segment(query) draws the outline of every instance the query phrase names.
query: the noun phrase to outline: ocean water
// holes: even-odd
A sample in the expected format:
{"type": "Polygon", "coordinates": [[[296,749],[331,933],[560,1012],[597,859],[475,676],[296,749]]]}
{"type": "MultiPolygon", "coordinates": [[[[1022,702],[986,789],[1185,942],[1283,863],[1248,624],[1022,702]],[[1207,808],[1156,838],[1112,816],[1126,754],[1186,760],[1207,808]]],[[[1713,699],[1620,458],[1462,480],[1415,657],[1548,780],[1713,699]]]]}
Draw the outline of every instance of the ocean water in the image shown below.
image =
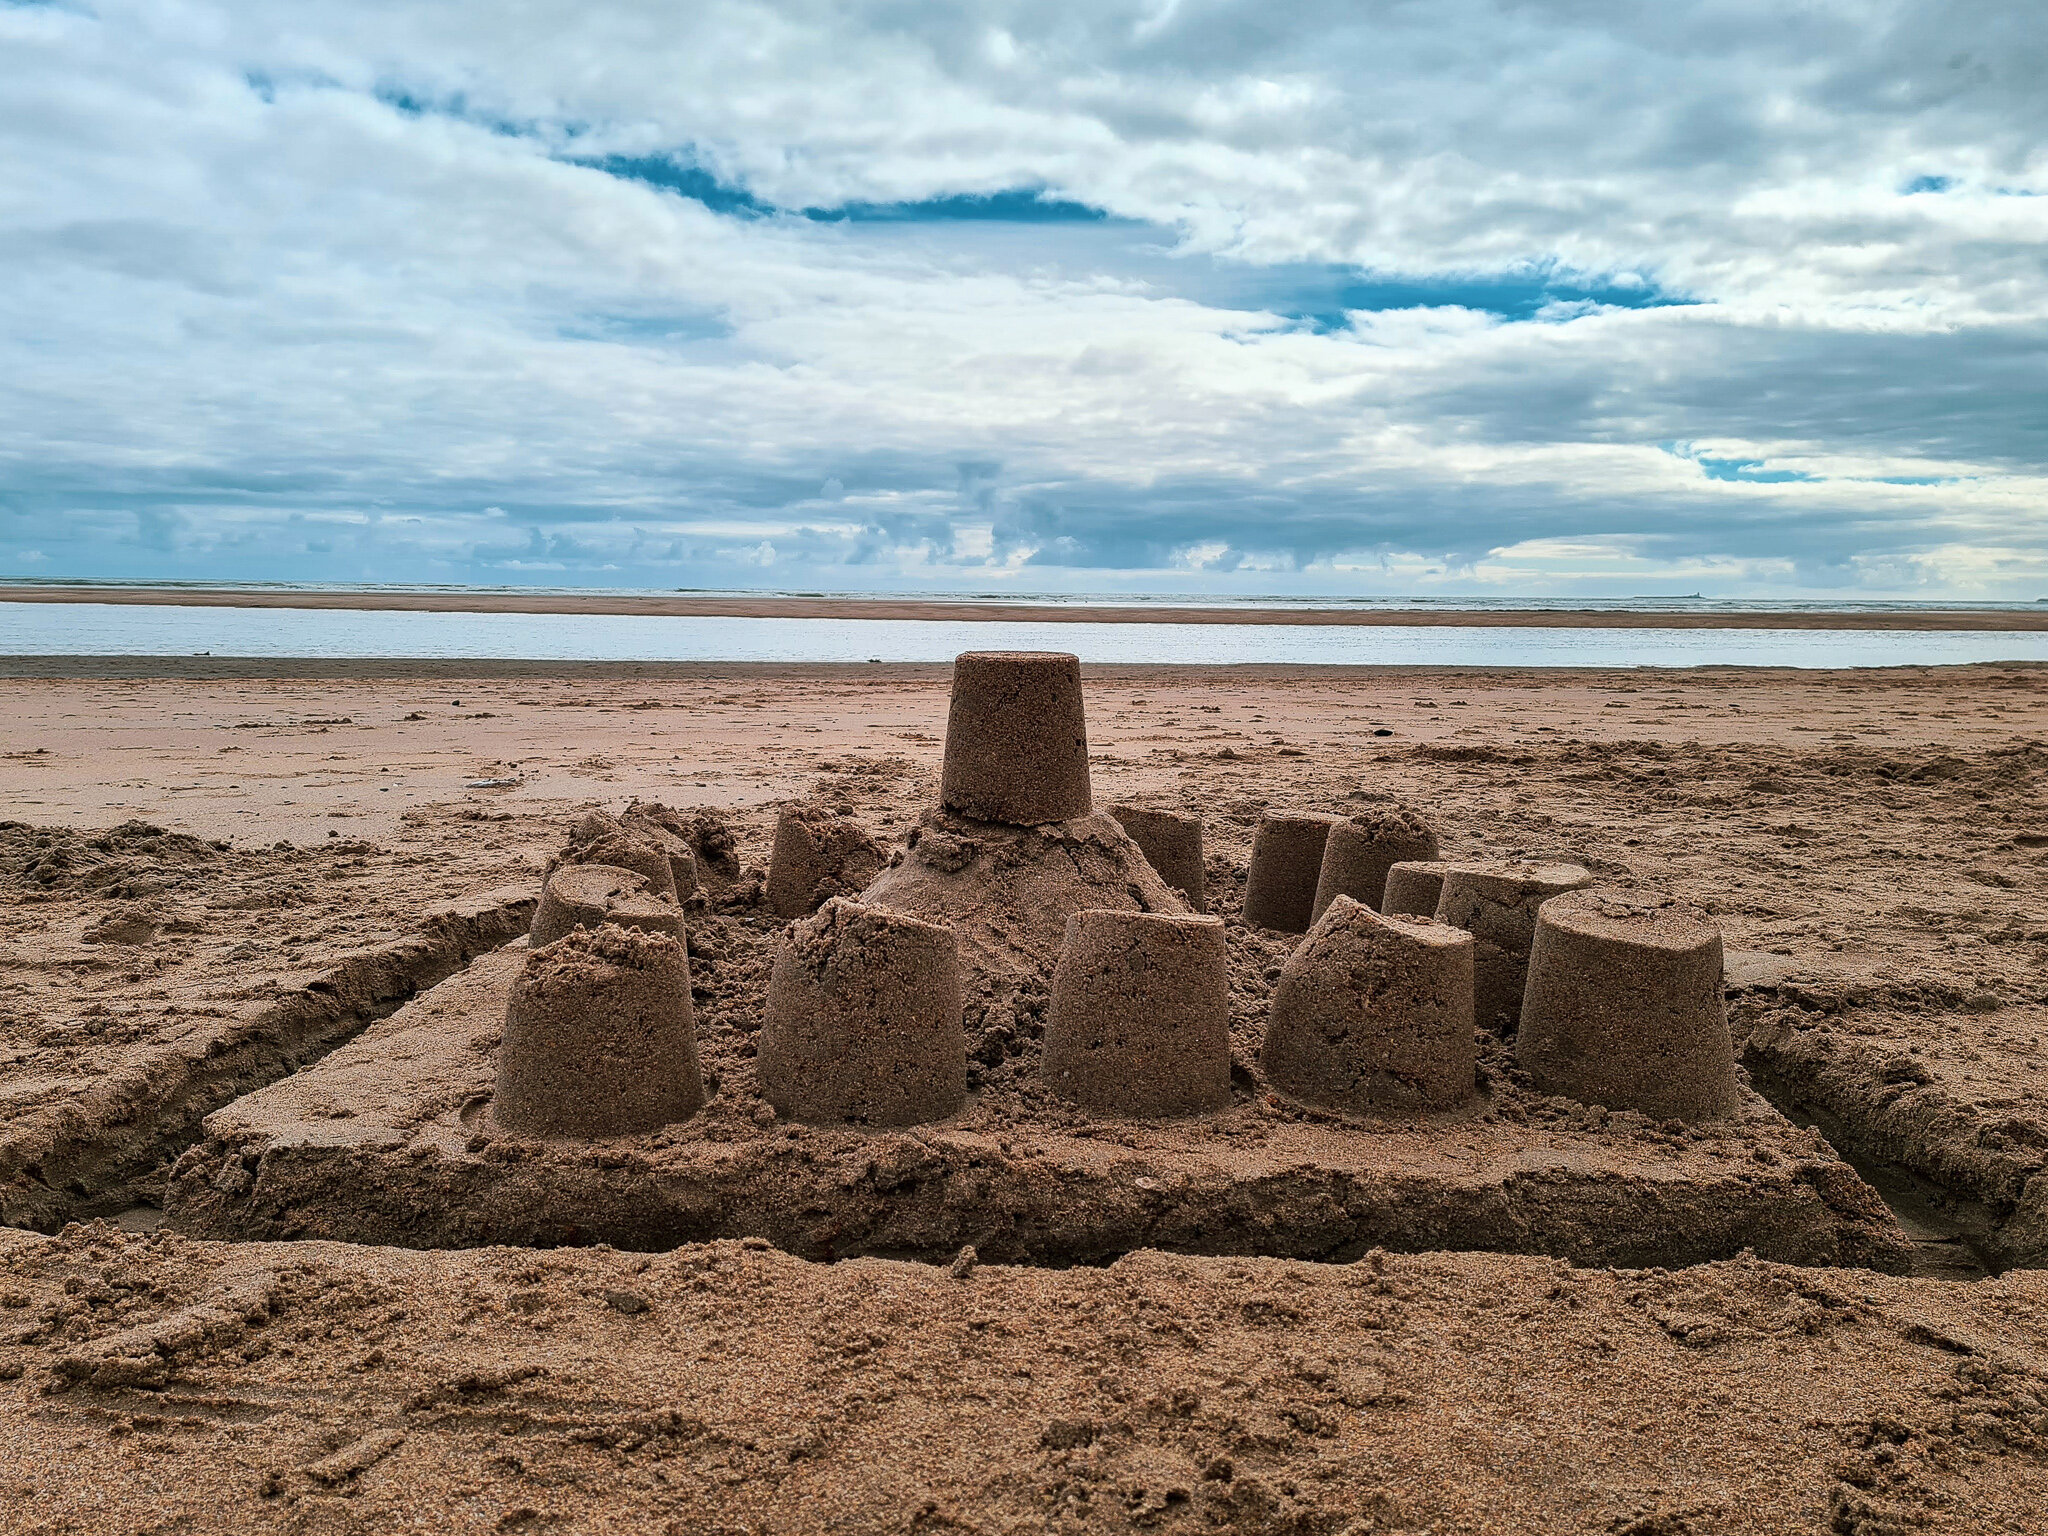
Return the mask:
{"type": "Polygon", "coordinates": [[[0,576],[0,599],[9,587],[80,587],[280,593],[296,592],[482,594],[641,597],[787,598],[932,601],[954,604],[1026,604],[1045,607],[1280,609],[1334,612],[1404,610],[1592,612],[1729,613],[1797,614],[1816,612],[1891,614],[1921,611],[2041,612],[2048,601],[1911,601],[1896,599],[1745,599],[1645,594],[1625,597],[1522,597],[1311,594],[1262,594],[904,590],[884,591],[715,589],[359,583],[209,582],[117,580],[46,580],[0,576]]]}
{"type": "Polygon", "coordinates": [[[831,662],[943,662],[964,650],[1033,649],[1076,652],[1085,662],[1124,663],[1651,667],[1727,665],[1832,668],[2048,660],[2048,632],[1839,631],[1306,626],[681,617],[622,615],[458,613],[0,602],[0,654],[312,658],[831,662]]]}

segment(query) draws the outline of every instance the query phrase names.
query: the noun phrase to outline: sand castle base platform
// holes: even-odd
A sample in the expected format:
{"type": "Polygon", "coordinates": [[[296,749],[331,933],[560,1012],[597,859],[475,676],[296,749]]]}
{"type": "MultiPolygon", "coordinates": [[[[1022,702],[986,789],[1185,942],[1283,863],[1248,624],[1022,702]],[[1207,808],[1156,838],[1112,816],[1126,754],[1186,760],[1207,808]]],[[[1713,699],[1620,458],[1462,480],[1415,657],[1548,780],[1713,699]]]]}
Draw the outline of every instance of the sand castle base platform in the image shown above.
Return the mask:
{"type": "Polygon", "coordinates": [[[799,1127],[774,1119],[744,1052],[714,1041],[703,1056],[709,1104],[693,1119],[646,1136],[594,1142],[521,1138],[494,1125],[490,1100],[508,991],[524,960],[523,941],[478,961],[310,1069],[220,1109],[174,1171],[166,1219],[187,1233],[244,1239],[319,1238],[420,1247],[596,1244],[654,1250],[704,1238],[758,1236],[803,1257],[947,1257],[969,1243],[988,1261],[1096,1262],[1139,1247],[1345,1260],[1371,1250],[1475,1249],[1552,1254],[1583,1265],[1674,1266],[1741,1253],[1800,1263],[1902,1268],[1908,1245],[1877,1196],[1811,1132],[1795,1129],[1748,1089],[1735,1119],[1676,1133],[1642,1119],[1535,1098],[1501,1078],[1468,1109],[1424,1120],[1356,1122],[1308,1113],[1275,1098],[1240,1064],[1230,1108],[1202,1119],[1156,1122],[1099,1118],[1017,1085],[973,1094],[957,1118],[898,1132],[799,1127]]]}

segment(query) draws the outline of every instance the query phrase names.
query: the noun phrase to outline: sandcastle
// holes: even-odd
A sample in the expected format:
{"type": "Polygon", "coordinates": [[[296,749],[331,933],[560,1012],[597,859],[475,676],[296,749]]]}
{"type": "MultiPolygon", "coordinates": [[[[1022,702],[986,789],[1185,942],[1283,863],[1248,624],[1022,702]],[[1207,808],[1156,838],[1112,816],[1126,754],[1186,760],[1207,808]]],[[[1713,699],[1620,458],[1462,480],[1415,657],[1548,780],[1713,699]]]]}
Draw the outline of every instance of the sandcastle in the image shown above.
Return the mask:
{"type": "Polygon", "coordinates": [[[536,950],[578,928],[597,928],[608,922],[624,927],[664,933],[680,941],[685,937],[682,911],[669,898],[651,892],[645,876],[627,869],[596,863],[563,864],[545,879],[530,931],[530,942],[536,950]]]}
{"type": "Polygon", "coordinates": [[[813,912],[831,897],[852,895],[864,887],[880,869],[885,854],[853,816],[825,807],[800,803],[784,807],[778,819],[766,886],[768,906],[778,917],[795,918],[813,912]]]}
{"type": "Polygon", "coordinates": [[[1519,1063],[1544,1090],[1615,1108],[1638,1110],[1654,1118],[1692,1121],[1728,1115],[1739,1100],[1722,986],[1723,949],[1720,931],[1702,912],[1665,900],[1586,890],[1555,897],[1540,907],[1529,963],[1527,988],[1516,1046],[1519,1063]]]}
{"type": "Polygon", "coordinates": [[[1269,1080],[1283,1092],[1310,1104],[1361,1114],[1452,1109],[1473,1096],[1477,1053],[1473,1023],[1474,941],[1468,932],[1427,918],[1384,916],[1340,894],[1284,965],[1274,995],[1260,1061],[1269,1080]]]}
{"type": "Polygon", "coordinates": [[[946,1118],[958,1109],[967,1091],[961,989],[955,937],[948,928],[834,897],[814,916],[796,923],[777,936],[757,1066],[764,1096],[780,1115],[803,1121],[899,1126],[946,1118]]]}
{"type": "Polygon", "coordinates": [[[1088,910],[1070,916],[1054,980],[1041,1069],[1045,1082],[1060,1095],[1102,1113],[1142,1117],[1186,1116],[1221,1109],[1230,1099],[1229,980],[1222,920],[1207,916],[1088,910]]]}
{"type": "MultiPolygon", "coordinates": [[[[1224,920],[1197,915],[1112,814],[1093,811],[1073,657],[961,657],[946,748],[945,793],[857,898],[831,894],[818,914],[780,925],[711,812],[586,818],[551,905],[581,925],[539,948],[495,951],[300,1073],[218,1111],[173,1173],[169,1209],[184,1230],[246,1239],[284,1235],[423,1244],[604,1242],[651,1249],[712,1237],[756,1237],[822,1260],[864,1253],[1090,1263],[1139,1247],[1345,1259],[1384,1248],[1505,1248],[1592,1263],[1681,1264],[1743,1251],[1796,1261],[1889,1263],[1902,1242],[1873,1194],[1738,1081],[1731,1114],[1675,1139],[1641,1117],[1557,1114],[1473,1022],[1511,1028],[1541,901],[1590,878],[1576,866],[1450,866],[1437,909],[1459,926],[1373,910],[1341,894],[1278,971],[1261,1053],[1251,1048],[1272,933],[1227,936],[1224,920]],[[678,938],[619,922],[658,895],[590,858],[644,824],[684,843],[704,884],[683,909],[705,957],[704,1040],[694,1039],[690,963],[678,938]],[[573,1138],[638,1137],[595,1151],[573,1138]]],[[[1305,930],[1334,817],[1287,815],[1260,826],[1246,898],[1246,924],[1305,930]]],[[[1568,944],[1532,994],[1532,1022],[1554,1031],[1550,999],[1600,980],[1568,944]]],[[[1562,1092],[1611,1091],[1567,1053],[1544,1065],[1562,1092]]],[[[1435,874],[1428,862],[1396,861],[1380,898],[1394,906],[1404,871],[1435,874]]],[[[1593,1022],[1647,1037],[1640,1017],[1595,1013],[1593,1022]]]]}
{"type": "Polygon", "coordinates": [[[578,930],[529,954],[508,999],[492,1115],[499,1126],[528,1134],[592,1139],[641,1133],[688,1118],[705,1102],[697,1055],[686,950],[670,935],[609,926],[578,930]]]}
{"type": "Polygon", "coordinates": [[[1252,925],[1290,933],[1306,932],[1310,925],[1327,839],[1338,818],[1320,814],[1267,815],[1260,823],[1254,839],[1244,901],[1244,920],[1252,925]]]}
{"type": "Polygon", "coordinates": [[[1333,825],[1326,840],[1310,920],[1319,920],[1337,895],[1345,895],[1375,910],[1383,910],[1383,893],[1389,870],[1398,862],[1436,860],[1439,844],[1434,829],[1417,813],[1405,807],[1395,806],[1375,810],[1333,825]]]}
{"type": "Polygon", "coordinates": [[[1506,1035],[1515,1031],[1519,1019],[1539,907],[1549,898],[1590,885],[1593,876],[1577,864],[1512,861],[1450,865],[1445,872],[1435,919],[1467,930],[1474,936],[1475,1018],[1479,1027],[1506,1035]]]}
{"type": "Polygon", "coordinates": [[[965,986],[976,997],[1045,984],[1051,975],[1072,913],[1095,908],[1186,915],[1189,903],[1163,879],[1112,814],[1092,810],[1076,658],[1061,653],[964,653],[956,662],[942,777],[943,805],[924,812],[902,848],[860,896],[862,902],[956,928],[965,986]]]}
{"type": "Polygon", "coordinates": [[[1198,817],[1154,807],[1122,805],[1110,808],[1112,814],[1162,879],[1180,893],[1196,913],[1206,912],[1202,824],[1198,817]]]}
{"type": "Polygon", "coordinates": [[[1388,915],[1434,916],[1441,898],[1444,875],[1449,865],[1442,860],[1397,862],[1388,869],[1379,910],[1388,915]]]}

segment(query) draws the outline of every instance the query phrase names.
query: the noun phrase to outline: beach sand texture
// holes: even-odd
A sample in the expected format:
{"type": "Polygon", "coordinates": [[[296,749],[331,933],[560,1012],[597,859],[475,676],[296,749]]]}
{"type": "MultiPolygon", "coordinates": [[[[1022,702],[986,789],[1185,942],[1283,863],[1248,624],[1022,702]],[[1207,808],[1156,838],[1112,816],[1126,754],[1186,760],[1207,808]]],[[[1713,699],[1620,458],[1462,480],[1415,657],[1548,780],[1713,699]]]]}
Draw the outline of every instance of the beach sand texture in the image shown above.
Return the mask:
{"type": "MultiPolygon", "coordinates": [[[[1906,1211],[1920,1278],[1734,1260],[1671,1272],[1594,1270],[1508,1254],[1370,1255],[1349,1265],[1139,1253],[1097,1270],[861,1259],[824,1267],[729,1240],[656,1254],[218,1242],[81,1225],[58,1239],[0,1231],[0,1503],[51,1529],[389,1530],[429,1514],[448,1530],[947,1529],[2028,1530],[2048,1498],[2039,1416],[2048,1391],[2048,1294],[2037,1268],[1970,1285],[1927,1275],[2048,1259],[2048,674],[2019,666],[1833,674],[1084,671],[1095,800],[1185,805],[1203,815],[1212,907],[1235,920],[1255,826],[1269,810],[1344,815],[1398,800],[1430,816],[1448,859],[1563,859],[1703,906],[1726,935],[1736,1055],[1751,1081],[1861,1161],[1906,1211]]],[[[0,1201],[8,1221],[43,1228],[104,1213],[143,1228],[200,1116],[329,1053],[525,928],[543,870],[577,814],[642,798],[717,811],[736,833],[740,878],[692,932],[697,1028],[708,1062],[744,1058],[762,1002],[740,972],[782,801],[843,805],[888,846],[937,798],[947,668],[421,670],[374,681],[279,665],[275,677],[32,679],[0,683],[0,990],[0,1201]]],[[[1232,1039],[1255,1038],[1294,936],[1234,929],[1232,1039]]],[[[1015,1074],[1035,1047],[1026,1015],[985,1006],[966,1037],[979,1071],[1015,1074]]],[[[1133,1149],[1096,1135],[1109,1165],[1133,1149]]]]}

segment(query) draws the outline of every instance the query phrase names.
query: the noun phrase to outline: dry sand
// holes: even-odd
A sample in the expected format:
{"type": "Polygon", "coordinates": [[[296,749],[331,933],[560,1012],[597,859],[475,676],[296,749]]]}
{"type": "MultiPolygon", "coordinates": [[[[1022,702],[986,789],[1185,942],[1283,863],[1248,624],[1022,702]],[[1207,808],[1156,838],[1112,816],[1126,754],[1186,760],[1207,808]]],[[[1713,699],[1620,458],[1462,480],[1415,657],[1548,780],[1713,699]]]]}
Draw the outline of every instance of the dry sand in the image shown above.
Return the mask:
{"type": "MultiPolygon", "coordinates": [[[[656,1257],[492,1249],[459,1254],[121,1238],[100,1227],[51,1241],[0,1233],[0,1523],[11,1529],[467,1530],[1173,1529],[1879,1533],[2048,1529],[2048,1293],[2031,1270],[1976,1284],[1735,1263],[1647,1276],[1479,1254],[1340,1266],[1138,1255],[1104,1271],[938,1269],[865,1260],[824,1268],[723,1243],[656,1257]]],[[[765,865],[777,802],[802,795],[848,806],[886,841],[934,797],[947,694],[944,668],[385,668],[382,681],[320,676],[322,666],[156,664],[158,678],[6,682],[0,780],[14,822],[0,842],[0,1174],[35,1225],[151,1195],[153,1173],[111,1160],[55,1178],[20,1141],[23,1124],[111,1133],[142,1154],[167,1081],[226,1094],[328,1049],[514,926],[572,815],[636,795],[731,813],[747,864],[765,865]],[[101,832],[134,818],[230,851],[130,832],[103,847],[33,829],[101,832]],[[223,1081],[203,1070],[229,1024],[247,1048],[223,1081]],[[404,952],[344,999],[336,971],[404,952]],[[325,1020],[280,1048],[278,1014],[325,1020]],[[422,932],[430,906],[462,903],[464,915],[422,932]]],[[[2048,801],[2048,671],[1992,667],[1832,674],[1088,670],[1096,797],[1187,803],[1207,819],[1212,889],[1239,903],[1252,828],[1265,808],[1346,812],[1400,798],[1432,814],[1449,856],[1568,858],[1707,906],[1729,936],[1738,1051],[1753,1080],[1923,1203],[1927,1237],[1960,1233],[1994,1263],[2048,1263],[2048,801]]]]}
{"type": "Polygon", "coordinates": [[[0,1508],[9,1532],[1044,1532],[1579,1532],[1618,1536],[2040,1532],[2048,1497],[2048,1276],[2028,1270],[1974,1286],[1736,1261],[1672,1273],[1574,1270],[1553,1261],[1461,1255],[1368,1258],[1350,1267],[1135,1254],[1106,1269],[943,1268],[864,1259],[829,1267],[730,1242],[640,1257],[603,1251],[417,1253],[326,1244],[231,1245],[126,1236],[102,1225],[51,1239],[0,1231],[0,1409],[0,1508]]]}

